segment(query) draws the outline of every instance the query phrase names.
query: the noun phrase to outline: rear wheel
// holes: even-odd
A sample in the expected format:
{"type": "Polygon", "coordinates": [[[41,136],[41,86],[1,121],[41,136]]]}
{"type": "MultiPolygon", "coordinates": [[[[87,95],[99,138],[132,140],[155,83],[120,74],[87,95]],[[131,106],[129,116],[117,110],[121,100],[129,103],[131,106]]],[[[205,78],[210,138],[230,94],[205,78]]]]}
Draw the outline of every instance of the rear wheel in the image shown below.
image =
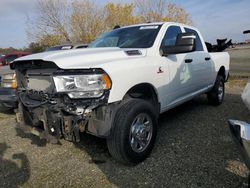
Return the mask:
{"type": "Polygon", "coordinates": [[[113,157],[117,160],[123,163],[130,164],[136,164],[146,159],[152,150],[154,145],[157,129],[157,114],[156,114],[153,106],[148,102],[144,100],[138,99],[129,99],[117,112],[113,126],[112,134],[111,138],[107,140],[107,144],[110,152],[113,157]]]}
{"type": "Polygon", "coordinates": [[[225,88],[224,82],[225,82],[223,77],[220,75],[218,75],[216,79],[216,81],[211,91],[207,94],[208,100],[211,104],[215,105],[219,105],[223,102],[224,98],[224,94],[225,88]]]}

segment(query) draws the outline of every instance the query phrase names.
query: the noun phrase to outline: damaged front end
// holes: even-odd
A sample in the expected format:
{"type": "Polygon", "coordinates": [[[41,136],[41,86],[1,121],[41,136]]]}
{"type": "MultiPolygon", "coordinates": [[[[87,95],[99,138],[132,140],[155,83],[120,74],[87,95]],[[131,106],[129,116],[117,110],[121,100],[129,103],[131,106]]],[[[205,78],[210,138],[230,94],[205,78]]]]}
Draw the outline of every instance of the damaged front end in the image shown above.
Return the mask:
{"type": "Polygon", "coordinates": [[[86,131],[97,136],[107,136],[110,130],[109,126],[104,127],[101,125],[111,121],[106,114],[110,113],[110,107],[107,105],[109,93],[111,86],[111,81],[108,75],[103,70],[99,69],[73,70],[63,70],[57,67],[55,63],[38,60],[34,60],[30,61],[13,62],[11,67],[16,70],[18,88],[17,93],[19,101],[19,106],[17,114],[17,121],[20,128],[27,132],[33,133],[43,139],[47,139],[50,143],[57,143],[61,137],[69,141],[80,142],[79,132],[83,132],[86,131]]]}

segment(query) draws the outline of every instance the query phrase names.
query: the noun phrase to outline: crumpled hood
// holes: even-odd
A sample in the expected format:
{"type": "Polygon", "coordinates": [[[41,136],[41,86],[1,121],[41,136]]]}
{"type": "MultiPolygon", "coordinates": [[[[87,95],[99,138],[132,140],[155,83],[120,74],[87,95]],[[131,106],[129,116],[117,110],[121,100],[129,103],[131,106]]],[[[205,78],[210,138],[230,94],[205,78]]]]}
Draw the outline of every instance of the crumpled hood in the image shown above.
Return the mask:
{"type": "Polygon", "coordinates": [[[63,50],[48,52],[39,53],[22,57],[15,60],[14,62],[16,63],[29,60],[38,60],[49,61],[53,62],[59,67],[63,69],[76,69],[91,68],[95,68],[101,65],[102,64],[125,59],[143,57],[146,55],[146,49],[121,49],[116,47],[112,48],[109,47],[105,48],[90,48],[70,50],[63,50]],[[140,52],[137,54],[132,52],[137,52],[135,51],[140,52]],[[128,51],[133,53],[127,53],[128,51]]]}

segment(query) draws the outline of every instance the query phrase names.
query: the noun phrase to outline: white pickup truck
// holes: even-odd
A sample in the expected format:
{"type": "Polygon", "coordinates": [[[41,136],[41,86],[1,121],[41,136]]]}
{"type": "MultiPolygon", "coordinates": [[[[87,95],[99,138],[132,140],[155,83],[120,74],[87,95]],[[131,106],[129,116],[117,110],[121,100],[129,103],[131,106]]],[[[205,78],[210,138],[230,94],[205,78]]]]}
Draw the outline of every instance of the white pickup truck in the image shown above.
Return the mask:
{"type": "Polygon", "coordinates": [[[112,156],[123,163],[136,164],[145,159],[150,153],[153,147],[156,138],[158,115],[199,95],[206,93],[211,104],[218,105],[222,103],[224,96],[224,83],[228,80],[229,70],[229,56],[227,52],[213,53],[208,53],[205,43],[200,33],[196,28],[181,24],[168,22],[166,23],[151,23],[129,26],[116,29],[99,37],[86,49],[79,49],[68,51],[62,51],[46,52],[23,57],[16,60],[11,64],[11,68],[16,70],[18,88],[19,108],[17,115],[18,125],[24,130],[30,132],[48,140],[53,143],[59,142],[60,138],[76,142],[80,141],[79,132],[86,132],[96,136],[106,138],[108,147],[112,156]]]}

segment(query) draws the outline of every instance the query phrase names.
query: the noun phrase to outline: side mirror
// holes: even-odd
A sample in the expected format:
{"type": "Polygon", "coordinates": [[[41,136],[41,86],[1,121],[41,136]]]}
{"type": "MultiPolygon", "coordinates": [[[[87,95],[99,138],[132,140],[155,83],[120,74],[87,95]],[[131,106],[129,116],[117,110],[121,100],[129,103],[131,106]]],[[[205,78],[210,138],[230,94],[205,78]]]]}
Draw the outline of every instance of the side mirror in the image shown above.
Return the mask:
{"type": "Polygon", "coordinates": [[[176,40],[176,44],[173,46],[164,46],[161,48],[162,54],[163,56],[167,56],[172,54],[185,53],[195,51],[195,40],[196,36],[192,33],[179,33],[176,40]]]}

